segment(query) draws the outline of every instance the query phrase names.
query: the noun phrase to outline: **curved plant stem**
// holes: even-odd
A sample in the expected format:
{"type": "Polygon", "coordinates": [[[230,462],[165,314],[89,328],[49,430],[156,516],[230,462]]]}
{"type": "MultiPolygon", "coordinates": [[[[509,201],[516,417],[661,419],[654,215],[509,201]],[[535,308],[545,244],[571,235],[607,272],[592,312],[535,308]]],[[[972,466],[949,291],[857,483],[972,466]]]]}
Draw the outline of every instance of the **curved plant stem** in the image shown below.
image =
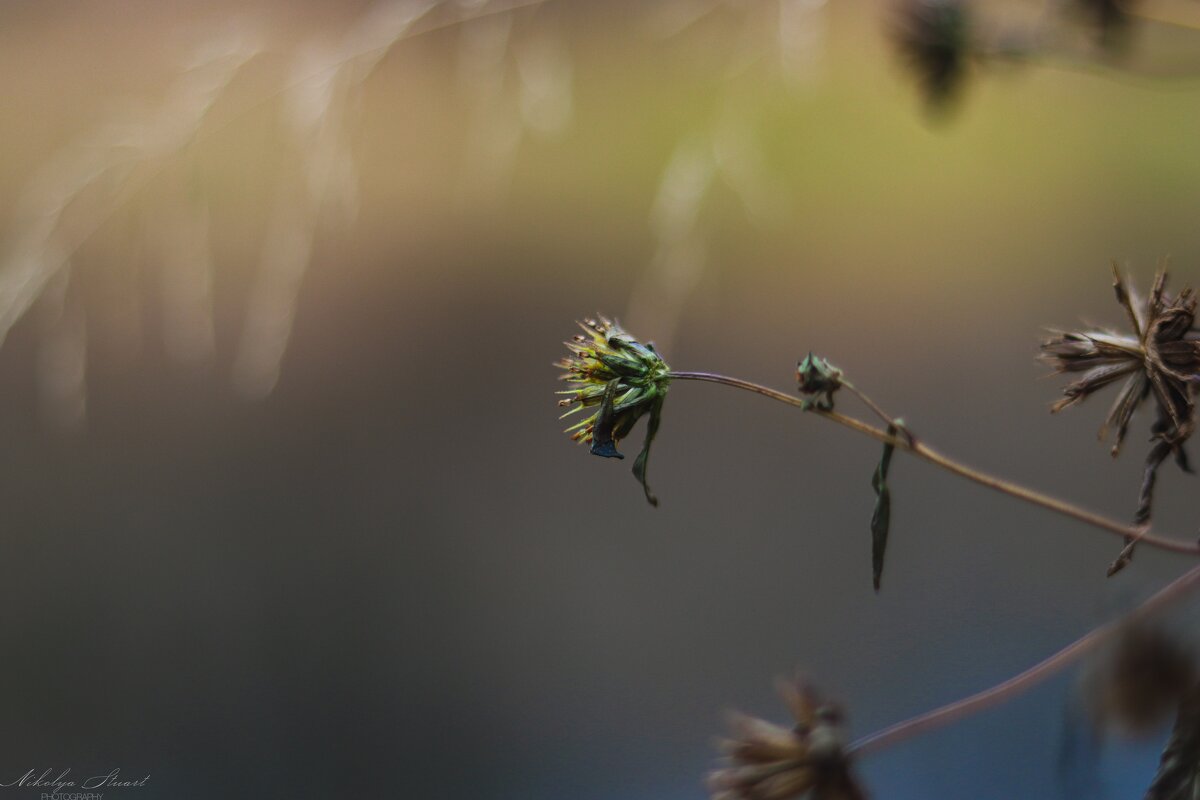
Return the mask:
{"type": "Polygon", "coordinates": [[[1004,702],[1059,672],[1077,661],[1124,627],[1176,601],[1200,585],[1200,566],[1196,566],[1149,598],[1122,618],[1095,629],[1029,669],[988,689],[893,725],[862,738],[850,745],[847,752],[857,756],[879,751],[904,740],[947,725],[1004,702]]]}
{"type": "MultiPolygon", "coordinates": [[[[1075,663],[1125,626],[1171,604],[1200,586],[1200,568],[1199,564],[1159,591],[1122,618],[1095,629],[1039,663],[1011,678],[975,694],[895,724],[852,743],[847,750],[848,755],[860,756],[882,750],[907,739],[950,724],[1009,700],[1075,663]]],[[[789,405],[806,410],[912,454],[946,470],[1005,494],[1048,509],[1119,536],[1131,536],[1148,545],[1173,552],[1200,554],[1200,546],[1149,535],[1147,526],[1128,526],[1072,504],[966,466],[932,449],[903,430],[895,435],[855,418],[836,412],[806,406],[803,399],[745,380],[707,372],[671,372],[671,379],[712,382],[752,392],[789,405]]],[[[842,383],[885,422],[895,426],[896,421],[854,386],[842,383]]]]}
{"type": "MultiPolygon", "coordinates": [[[[1200,556],[1200,545],[1152,535],[1146,526],[1128,525],[1051,496],[964,465],[903,432],[891,436],[886,430],[838,412],[809,408],[810,412],[882,442],[891,443],[896,447],[952,473],[1028,503],[1042,507],[1120,537],[1131,537],[1145,545],[1171,552],[1200,556]]],[[[712,382],[752,392],[798,408],[805,408],[803,399],[771,388],[729,376],[703,372],[671,372],[672,380],[688,380],[712,382]]],[[[885,419],[890,420],[878,407],[868,401],[873,411],[885,419]]],[[[862,393],[854,390],[861,399],[862,393]]]]}
{"type": "MultiPolygon", "coordinates": [[[[842,379],[842,387],[849,391],[853,394],[887,425],[903,428],[898,419],[895,418],[888,414],[869,397],[850,382],[842,379]]],[[[912,439],[911,433],[908,438],[912,439]]]]}

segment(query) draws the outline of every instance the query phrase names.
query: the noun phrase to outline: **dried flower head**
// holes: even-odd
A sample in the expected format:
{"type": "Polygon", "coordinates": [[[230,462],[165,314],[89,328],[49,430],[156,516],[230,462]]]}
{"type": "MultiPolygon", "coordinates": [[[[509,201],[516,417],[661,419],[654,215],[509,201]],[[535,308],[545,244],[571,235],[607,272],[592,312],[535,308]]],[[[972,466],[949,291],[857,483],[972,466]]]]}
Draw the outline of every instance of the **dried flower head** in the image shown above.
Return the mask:
{"type": "Polygon", "coordinates": [[[650,414],[644,444],[633,466],[634,475],[642,483],[648,502],[657,506],[657,500],[646,483],[646,465],[650,447],[659,427],[662,407],[670,380],[670,368],[649,343],[642,344],[613,321],[601,316],[579,323],[586,335],[577,335],[565,343],[570,353],[556,364],[565,370],[561,378],[576,386],[557,393],[567,396],[558,403],[561,407],[574,406],[561,416],[566,417],[585,409],[596,408],[596,412],[565,430],[575,441],[590,444],[591,453],[603,457],[624,458],[615,445],[628,435],[642,415],[650,414]]]}
{"type": "Polygon", "coordinates": [[[896,47],[919,82],[930,109],[941,109],[956,97],[966,77],[970,57],[972,53],[970,15],[965,0],[903,0],[897,3],[891,33],[896,47]]]}
{"type": "MultiPolygon", "coordinates": [[[[1181,468],[1190,472],[1184,445],[1195,428],[1195,391],[1200,379],[1200,341],[1191,337],[1198,301],[1189,287],[1172,296],[1166,291],[1167,272],[1160,266],[1148,297],[1142,301],[1114,264],[1114,287],[1118,303],[1125,309],[1132,330],[1128,333],[1097,330],[1082,332],[1057,332],[1041,344],[1042,359],[1050,363],[1058,373],[1083,373],[1063,390],[1064,397],[1051,408],[1055,413],[1084,400],[1097,390],[1123,379],[1124,383],[1100,431],[1101,440],[1114,431],[1113,455],[1117,456],[1135,410],[1150,397],[1154,398],[1157,416],[1152,428],[1152,446],[1148,455],[1138,507],[1134,517],[1136,524],[1148,524],[1157,469],[1168,455],[1173,454],[1181,468]]],[[[1131,551],[1127,548],[1110,569],[1110,575],[1126,564],[1131,551]]]]}
{"type": "Polygon", "coordinates": [[[1154,430],[1155,438],[1179,448],[1194,429],[1194,390],[1200,378],[1200,342],[1188,337],[1195,320],[1197,299],[1188,287],[1175,296],[1166,293],[1166,269],[1159,269],[1149,297],[1143,302],[1114,265],[1114,287],[1118,301],[1126,311],[1133,331],[1125,335],[1108,331],[1058,332],[1042,344],[1043,357],[1060,373],[1081,372],[1081,377],[1064,388],[1064,398],[1053,405],[1053,413],[1080,402],[1100,388],[1124,378],[1124,384],[1100,433],[1102,439],[1115,428],[1114,457],[1118,452],[1134,412],[1141,403],[1153,394],[1160,416],[1154,430]]]}
{"type": "Polygon", "coordinates": [[[713,800],[786,800],[803,796],[816,800],[863,800],[866,796],[850,772],[842,728],[843,716],[840,708],[821,699],[801,678],[793,681],[779,681],[777,686],[796,723],[791,729],[745,715],[732,715],[731,724],[735,738],[721,741],[717,745],[729,763],[709,775],[708,784],[713,800]]]}

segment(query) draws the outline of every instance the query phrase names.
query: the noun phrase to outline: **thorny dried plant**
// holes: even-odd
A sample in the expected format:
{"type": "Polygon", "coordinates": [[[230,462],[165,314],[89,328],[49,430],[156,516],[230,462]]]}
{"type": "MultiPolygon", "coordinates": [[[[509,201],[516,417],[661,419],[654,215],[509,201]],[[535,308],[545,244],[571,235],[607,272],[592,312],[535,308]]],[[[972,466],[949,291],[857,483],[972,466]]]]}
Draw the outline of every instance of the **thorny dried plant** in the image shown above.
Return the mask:
{"type": "MultiPolygon", "coordinates": [[[[1079,332],[1057,332],[1042,344],[1042,358],[1053,366],[1058,373],[1083,373],[1063,390],[1064,397],[1051,407],[1054,413],[1078,404],[1104,386],[1125,380],[1100,432],[1101,440],[1114,433],[1113,456],[1117,456],[1136,408],[1153,396],[1156,413],[1134,523],[1148,525],[1152,515],[1153,492],[1158,468],[1170,454],[1184,472],[1191,472],[1184,446],[1195,429],[1195,391],[1200,378],[1200,340],[1192,338],[1197,299],[1189,287],[1172,296],[1167,290],[1167,270],[1159,268],[1148,296],[1143,300],[1114,264],[1114,288],[1117,300],[1127,314],[1130,327],[1128,334],[1096,329],[1079,332]]],[[[1110,567],[1110,576],[1129,563],[1137,537],[1133,537],[1110,567]]]]}
{"type": "Polygon", "coordinates": [[[628,435],[642,416],[649,415],[643,448],[634,462],[633,473],[642,485],[648,502],[652,505],[659,504],[646,482],[646,469],[650,448],[659,428],[662,409],[669,382],[670,369],[650,344],[642,344],[613,321],[601,316],[579,323],[586,335],[577,335],[565,344],[571,354],[556,364],[566,370],[560,378],[576,386],[558,393],[566,396],[558,403],[563,407],[573,406],[561,416],[566,417],[588,408],[595,408],[597,412],[567,428],[573,440],[590,445],[591,453],[603,457],[624,459],[615,445],[628,435]]]}
{"type": "Polygon", "coordinates": [[[851,771],[843,729],[843,713],[839,707],[822,699],[811,685],[801,678],[777,681],[777,688],[795,723],[791,728],[742,714],[732,714],[730,720],[733,738],[719,740],[718,747],[728,763],[711,773],[707,781],[713,800],[786,800],[803,796],[816,800],[865,800],[866,796],[851,771]]]}
{"type": "MultiPolygon", "coordinates": [[[[877,500],[870,524],[873,583],[878,592],[891,519],[891,493],[887,481],[893,454],[897,449],[1007,495],[1126,538],[1120,561],[1128,564],[1133,542],[1200,557],[1200,546],[1149,533],[1149,509],[1156,468],[1172,452],[1185,468],[1184,445],[1194,427],[1194,389],[1200,377],[1200,339],[1191,338],[1197,300],[1189,289],[1168,293],[1166,269],[1160,269],[1144,301],[1114,268],[1116,294],[1132,325],[1132,335],[1096,330],[1057,333],[1043,344],[1043,355],[1059,372],[1083,374],[1065,389],[1055,411],[1078,403],[1100,388],[1123,379],[1125,384],[1100,435],[1115,430],[1115,455],[1137,407],[1153,396],[1158,412],[1136,524],[1125,525],[1066,502],[966,466],[933,449],[848,380],[843,370],[811,352],[797,364],[797,396],[726,375],[671,370],[652,346],[643,343],[604,316],[580,324],[586,333],[566,343],[571,355],[557,362],[574,388],[562,392],[569,414],[592,408],[596,411],[567,430],[576,441],[590,444],[593,455],[620,458],[615,446],[643,415],[650,415],[646,441],[633,470],[652,505],[658,503],[645,484],[645,458],[658,427],[663,400],[672,380],[713,382],[761,395],[870,436],[883,444],[884,451],[870,481],[877,500]],[[834,395],[845,389],[885,424],[881,427],[834,409],[834,395]]],[[[884,729],[846,747],[840,732],[841,715],[803,684],[786,684],[782,691],[798,725],[791,730],[749,717],[734,717],[735,737],[720,745],[730,763],[709,776],[714,800],[786,800],[790,798],[857,798],[865,796],[849,772],[849,757],[870,752],[985,709],[1030,688],[1073,663],[1108,639],[1122,637],[1101,696],[1107,715],[1130,727],[1144,726],[1170,708],[1178,707],[1176,730],[1166,748],[1159,773],[1147,797],[1157,800],[1196,800],[1192,793],[1200,784],[1200,700],[1193,702],[1196,673],[1191,660],[1169,642],[1130,625],[1200,587],[1199,565],[1132,610],[1124,622],[1099,627],[1028,670],[989,689],[884,729]]]]}

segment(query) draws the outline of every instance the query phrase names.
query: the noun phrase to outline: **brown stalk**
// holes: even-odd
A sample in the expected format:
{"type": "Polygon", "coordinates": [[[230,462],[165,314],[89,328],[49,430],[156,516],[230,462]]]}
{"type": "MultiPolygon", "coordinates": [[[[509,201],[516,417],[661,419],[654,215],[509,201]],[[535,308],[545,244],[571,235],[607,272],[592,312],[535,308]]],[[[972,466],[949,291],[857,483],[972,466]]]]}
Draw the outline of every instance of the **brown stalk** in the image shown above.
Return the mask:
{"type": "Polygon", "coordinates": [[[1200,566],[1195,566],[1121,618],[1093,630],[1034,666],[1015,676],[983,691],[908,719],[862,738],[851,744],[846,754],[859,756],[878,751],[911,737],[952,724],[975,713],[998,705],[1065,669],[1127,626],[1178,600],[1200,585],[1200,566]]]}
{"type": "MultiPolygon", "coordinates": [[[[1112,534],[1170,552],[1200,556],[1200,545],[1149,534],[1147,525],[1128,525],[1057,498],[970,467],[941,453],[903,431],[893,436],[884,429],[832,410],[814,408],[807,409],[812,413],[882,442],[887,443],[952,473],[1009,496],[1050,510],[1112,534]]],[[[806,408],[802,399],[771,388],[733,377],[703,372],[673,372],[669,376],[674,380],[690,380],[716,383],[752,392],[798,408],[806,408]]],[[[886,418],[884,413],[876,407],[872,410],[886,418]]]]}

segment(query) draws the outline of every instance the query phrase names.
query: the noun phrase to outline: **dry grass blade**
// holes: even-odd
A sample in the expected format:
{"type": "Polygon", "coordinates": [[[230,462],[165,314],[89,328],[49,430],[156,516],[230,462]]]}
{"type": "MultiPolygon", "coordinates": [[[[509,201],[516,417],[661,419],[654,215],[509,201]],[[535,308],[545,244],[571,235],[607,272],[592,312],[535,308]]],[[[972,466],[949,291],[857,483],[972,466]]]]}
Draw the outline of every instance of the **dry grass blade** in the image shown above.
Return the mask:
{"type": "Polygon", "coordinates": [[[238,37],[211,42],[198,54],[169,93],[167,103],[145,119],[103,127],[78,144],[63,151],[38,172],[25,191],[13,228],[17,232],[0,268],[0,343],[35,301],[52,277],[62,269],[79,245],[107,219],[114,206],[138,188],[156,164],[169,159],[191,143],[215,102],[239,73],[243,66],[260,51],[257,45],[238,37]]]}
{"type": "Polygon", "coordinates": [[[440,0],[410,0],[378,4],[345,38],[339,47],[327,50],[313,48],[298,59],[292,71],[294,78],[283,95],[285,122],[302,169],[300,185],[281,185],[263,246],[259,274],[250,298],[234,364],[234,385],[244,394],[255,399],[269,394],[278,380],[281,364],[290,337],[303,278],[310,262],[315,234],[327,204],[339,200],[344,217],[352,216],[357,197],[355,172],[346,137],[346,119],[364,84],[393,44],[405,36],[416,22],[440,5],[440,0]]]}

